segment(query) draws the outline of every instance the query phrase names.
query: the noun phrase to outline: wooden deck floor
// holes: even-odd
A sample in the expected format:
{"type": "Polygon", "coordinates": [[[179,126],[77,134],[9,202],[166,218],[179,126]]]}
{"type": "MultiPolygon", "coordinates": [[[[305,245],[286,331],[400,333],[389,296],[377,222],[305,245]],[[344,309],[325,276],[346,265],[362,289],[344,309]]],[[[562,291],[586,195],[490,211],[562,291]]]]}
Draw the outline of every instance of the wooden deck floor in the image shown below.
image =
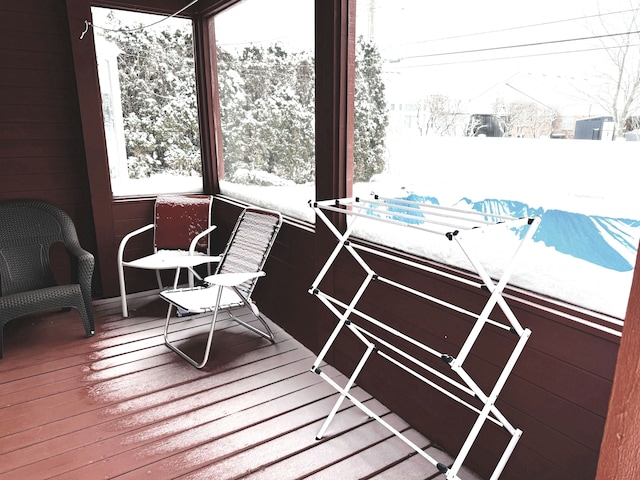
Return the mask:
{"type": "MultiPolygon", "coordinates": [[[[13,321],[5,327],[4,359],[0,360],[0,478],[4,480],[57,478],[86,480],[104,478],[139,479],[300,479],[427,479],[444,478],[432,465],[347,401],[332,423],[324,438],[316,442],[315,435],[336,399],[336,391],[309,370],[315,356],[274,324],[277,343],[273,345],[227,319],[219,323],[209,363],[199,372],[164,346],[161,334],[166,305],[154,295],[137,297],[131,304],[134,310],[130,319],[121,318],[117,301],[102,301],[95,304],[97,335],[86,340],[77,312],[56,312],[13,321]]],[[[358,391],[359,398],[441,462],[451,464],[451,459],[365,392],[358,391]]],[[[182,348],[201,347],[201,338],[186,341],[182,348]]],[[[184,320],[185,329],[204,323],[199,319],[184,320]]],[[[470,472],[462,472],[461,478],[478,479],[470,472]]],[[[340,374],[329,367],[322,368],[340,379],[340,374]]]]}

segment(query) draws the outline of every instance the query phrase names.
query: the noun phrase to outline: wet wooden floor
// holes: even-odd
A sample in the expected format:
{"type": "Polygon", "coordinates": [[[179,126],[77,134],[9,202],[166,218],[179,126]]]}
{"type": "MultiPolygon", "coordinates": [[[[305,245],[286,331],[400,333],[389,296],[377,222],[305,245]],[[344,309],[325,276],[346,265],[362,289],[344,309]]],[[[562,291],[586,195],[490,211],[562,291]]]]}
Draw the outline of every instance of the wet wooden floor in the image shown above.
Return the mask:
{"type": "MultiPolygon", "coordinates": [[[[434,466],[346,401],[321,441],[314,438],[337,397],[336,391],[318,376],[309,371],[315,356],[272,322],[277,341],[274,345],[229,320],[220,320],[209,361],[203,370],[197,370],[164,346],[162,334],[166,305],[153,294],[134,298],[131,318],[122,319],[117,299],[95,303],[96,336],[86,339],[77,311],[55,312],[18,319],[5,326],[4,358],[0,360],[0,476],[1,480],[56,479],[226,479],[429,479],[444,478],[434,466]]],[[[361,389],[357,397],[438,460],[449,465],[452,459],[361,389]]],[[[203,349],[203,336],[192,337],[194,332],[204,332],[206,319],[184,319],[175,335],[184,337],[183,348],[194,353],[203,349]]],[[[341,380],[345,379],[327,365],[322,370],[341,380]]],[[[461,478],[478,479],[469,472],[462,472],[461,478]]]]}

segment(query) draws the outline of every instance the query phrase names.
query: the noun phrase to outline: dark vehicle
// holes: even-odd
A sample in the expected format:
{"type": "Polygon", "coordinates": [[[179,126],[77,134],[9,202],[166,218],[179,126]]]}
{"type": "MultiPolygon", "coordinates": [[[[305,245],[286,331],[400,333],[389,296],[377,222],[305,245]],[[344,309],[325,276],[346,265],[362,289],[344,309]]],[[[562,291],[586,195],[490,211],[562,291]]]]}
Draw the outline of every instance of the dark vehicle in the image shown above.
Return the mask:
{"type": "Polygon", "coordinates": [[[601,117],[594,117],[577,120],[575,126],[574,139],[605,140],[613,140],[614,124],[613,117],[609,116],[603,116],[601,117]]]}
{"type": "Polygon", "coordinates": [[[504,121],[500,116],[493,114],[471,114],[466,131],[466,135],[469,136],[503,137],[505,134],[506,126],[504,121]]]}
{"type": "Polygon", "coordinates": [[[551,133],[549,137],[552,139],[566,139],[567,137],[565,133],[559,132],[561,133],[551,133]]]}

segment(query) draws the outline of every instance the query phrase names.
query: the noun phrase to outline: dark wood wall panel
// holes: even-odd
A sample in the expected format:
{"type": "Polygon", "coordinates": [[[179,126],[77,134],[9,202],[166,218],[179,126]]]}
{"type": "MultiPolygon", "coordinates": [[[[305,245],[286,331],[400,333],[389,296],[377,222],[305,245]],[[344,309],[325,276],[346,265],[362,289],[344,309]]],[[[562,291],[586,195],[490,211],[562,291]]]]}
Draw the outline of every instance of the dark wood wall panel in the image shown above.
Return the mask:
{"type": "Polygon", "coordinates": [[[308,292],[315,273],[308,269],[299,266],[312,264],[312,256],[308,248],[312,243],[313,235],[308,230],[300,228],[285,222],[266,268],[269,280],[260,285],[261,290],[256,290],[256,297],[264,307],[267,314],[278,317],[282,327],[291,333],[308,348],[317,351],[321,341],[315,329],[318,306],[315,300],[308,292]]]}
{"type": "MultiPolygon", "coordinates": [[[[16,68],[8,70],[3,69],[3,74],[0,78],[0,84],[4,87],[9,86],[13,88],[17,88],[19,93],[21,87],[39,89],[43,88],[53,93],[54,98],[58,90],[65,90],[68,86],[70,82],[74,82],[74,77],[73,72],[59,72],[59,75],[47,78],[46,85],[43,85],[42,74],[37,70],[28,69],[24,66],[21,68],[16,68]]],[[[2,93],[9,98],[11,97],[10,91],[6,90],[2,93]]],[[[30,101],[27,95],[23,101],[28,102],[30,101]]],[[[74,97],[75,102],[78,97],[74,97]]]]}
{"type": "MultiPolygon", "coordinates": [[[[4,111],[0,114],[0,121],[8,123],[18,122],[21,123],[33,123],[40,125],[62,124],[66,125],[74,121],[78,122],[76,127],[80,129],[80,124],[77,117],[77,99],[74,107],[74,101],[60,105],[32,105],[30,100],[21,101],[19,98],[6,101],[5,105],[13,107],[4,111]]],[[[21,93],[17,91],[16,95],[21,93]]]]}
{"type": "MultiPolygon", "coordinates": [[[[49,201],[64,209],[75,222],[79,237],[83,247],[95,254],[95,238],[79,109],[69,37],[65,5],[60,0],[26,0],[19,2],[0,2],[0,9],[0,125],[0,200],[19,198],[37,198],[49,201]]],[[[67,277],[62,251],[54,254],[53,263],[57,275],[63,278],[67,277]]]]}
{"type": "MultiPolygon", "coordinates": [[[[523,326],[531,328],[533,333],[499,399],[499,404],[510,421],[525,433],[504,474],[504,478],[566,478],[581,479],[594,477],[603,432],[619,340],[569,321],[564,321],[511,300],[510,305],[523,326]]],[[[404,412],[404,417],[414,426],[430,434],[432,439],[454,453],[461,447],[474,419],[466,409],[427,386],[420,385],[405,372],[383,360],[371,360],[357,381],[394,410],[404,412]]],[[[441,352],[456,355],[476,319],[398,290],[381,282],[373,281],[358,305],[359,309],[441,352]]],[[[447,300],[478,314],[489,296],[485,291],[365,254],[366,261],[379,274],[447,300]]],[[[478,338],[464,367],[487,393],[499,375],[502,367],[516,340],[509,332],[488,326],[478,338]]],[[[364,278],[362,270],[350,256],[342,255],[334,265],[334,276],[327,281],[338,298],[349,301],[364,278]]],[[[479,472],[489,474],[504,446],[505,434],[490,426],[482,433],[481,440],[470,455],[470,461],[479,472]]],[[[363,350],[360,342],[347,336],[336,343],[329,361],[348,374],[355,366],[363,350]]],[[[438,359],[396,339],[396,343],[438,371],[449,372],[448,366],[438,359]]],[[[492,319],[501,317],[494,311],[492,319]]]]}
{"type": "Polygon", "coordinates": [[[640,449],[640,437],[638,433],[638,426],[640,422],[640,402],[637,401],[640,382],[640,364],[638,354],[640,350],[640,331],[639,327],[640,313],[640,297],[636,293],[640,287],[640,255],[636,259],[631,289],[631,295],[628,303],[622,338],[613,385],[609,408],[597,471],[596,480],[623,479],[634,479],[639,477],[638,453],[640,449]]]}

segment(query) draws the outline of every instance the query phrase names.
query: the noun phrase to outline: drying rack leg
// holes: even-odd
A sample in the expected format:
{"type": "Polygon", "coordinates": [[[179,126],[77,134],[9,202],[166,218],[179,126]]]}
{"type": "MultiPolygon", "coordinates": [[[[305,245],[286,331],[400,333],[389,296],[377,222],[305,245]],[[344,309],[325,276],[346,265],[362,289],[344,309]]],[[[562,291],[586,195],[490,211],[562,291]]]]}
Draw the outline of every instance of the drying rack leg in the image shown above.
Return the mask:
{"type": "Polygon", "coordinates": [[[316,437],[319,441],[323,436],[336,413],[355,382],[357,377],[372,353],[375,349],[375,345],[370,344],[366,350],[348,381],[342,390],[337,384],[333,385],[340,391],[340,395],[334,406],[322,426],[316,437]]]}
{"type": "Polygon", "coordinates": [[[511,439],[509,443],[503,453],[492,475],[489,480],[497,480],[501,474],[515,447],[521,437],[523,433],[521,429],[517,429],[511,439]]]}

